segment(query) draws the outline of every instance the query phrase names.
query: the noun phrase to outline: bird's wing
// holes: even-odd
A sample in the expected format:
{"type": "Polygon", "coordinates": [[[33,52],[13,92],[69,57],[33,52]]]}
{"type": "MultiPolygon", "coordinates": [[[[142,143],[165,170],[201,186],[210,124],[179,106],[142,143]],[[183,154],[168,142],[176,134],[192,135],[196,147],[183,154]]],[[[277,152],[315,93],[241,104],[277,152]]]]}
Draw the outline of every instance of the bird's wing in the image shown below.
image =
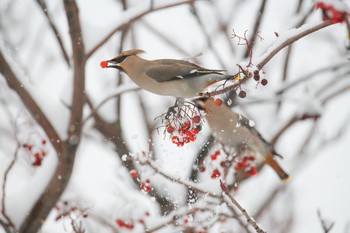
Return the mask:
{"type": "Polygon", "coordinates": [[[269,149],[273,155],[283,158],[282,157],[279,153],[277,153],[272,145],[267,141],[265,139],[254,127],[255,126],[251,126],[250,121],[249,119],[241,115],[240,114],[239,119],[240,123],[245,127],[249,129],[252,133],[258,136],[269,149]]]}
{"type": "Polygon", "coordinates": [[[223,70],[214,70],[203,68],[197,65],[190,62],[180,60],[164,59],[154,60],[153,65],[148,67],[148,68],[145,72],[149,77],[159,82],[163,82],[181,79],[189,78],[194,77],[205,74],[213,73],[218,74],[222,74],[223,70]]]}

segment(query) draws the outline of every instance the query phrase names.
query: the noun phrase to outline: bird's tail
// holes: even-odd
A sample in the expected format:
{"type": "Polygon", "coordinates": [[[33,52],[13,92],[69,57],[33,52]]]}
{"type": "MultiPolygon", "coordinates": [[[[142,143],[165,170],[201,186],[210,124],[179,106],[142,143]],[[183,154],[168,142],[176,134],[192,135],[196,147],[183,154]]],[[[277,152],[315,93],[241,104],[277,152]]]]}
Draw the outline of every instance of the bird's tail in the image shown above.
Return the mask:
{"type": "Polygon", "coordinates": [[[204,86],[205,88],[210,86],[220,81],[225,80],[231,79],[234,76],[230,75],[227,75],[219,73],[221,71],[217,71],[219,72],[215,74],[208,75],[208,78],[204,84],[204,86]]]}
{"type": "Polygon", "coordinates": [[[265,161],[266,165],[267,164],[274,169],[274,170],[280,178],[283,181],[287,181],[289,178],[289,176],[282,168],[277,162],[274,158],[272,154],[272,153],[269,152],[267,156],[266,154],[265,161]]]}

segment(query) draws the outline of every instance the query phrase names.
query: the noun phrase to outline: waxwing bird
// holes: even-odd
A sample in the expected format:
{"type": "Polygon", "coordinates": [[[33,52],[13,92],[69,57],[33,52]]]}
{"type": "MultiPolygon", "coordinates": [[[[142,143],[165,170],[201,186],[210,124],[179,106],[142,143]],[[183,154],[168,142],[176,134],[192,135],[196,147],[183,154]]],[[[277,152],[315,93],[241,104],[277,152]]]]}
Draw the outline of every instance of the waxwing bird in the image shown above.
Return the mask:
{"type": "MultiPolygon", "coordinates": [[[[221,142],[226,147],[234,148],[240,153],[239,157],[253,158],[254,162],[256,165],[257,170],[261,169],[264,164],[266,164],[273,168],[282,181],[288,180],[289,176],[280,166],[275,159],[276,156],[281,156],[277,154],[273,147],[264,139],[254,127],[249,124],[249,120],[241,115],[234,112],[227,106],[223,104],[220,105],[216,104],[212,98],[201,98],[196,100],[197,105],[207,112],[205,118],[208,123],[213,135],[217,141],[221,142]]],[[[235,182],[239,182],[250,176],[248,174],[242,171],[238,173],[236,170],[235,178],[235,182]]]]}
{"type": "Polygon", "coordinates": [[[204,68],[190,62],[182,60],[169,59],[149,60],[144,59],[138,56],[138,54],[143,53],[143,50],[133,49],[124,52],[110,60],[101,62],[101,66],[104,68],[115,68],[125,73],[141,88],[159,95],[173,96],[181,98],[189,98],[198,96],[198,94],[202,92],[210,85],[221,80],[230,78],[233,76],[222,74],[223,70],[213,70],[204,68]]]}

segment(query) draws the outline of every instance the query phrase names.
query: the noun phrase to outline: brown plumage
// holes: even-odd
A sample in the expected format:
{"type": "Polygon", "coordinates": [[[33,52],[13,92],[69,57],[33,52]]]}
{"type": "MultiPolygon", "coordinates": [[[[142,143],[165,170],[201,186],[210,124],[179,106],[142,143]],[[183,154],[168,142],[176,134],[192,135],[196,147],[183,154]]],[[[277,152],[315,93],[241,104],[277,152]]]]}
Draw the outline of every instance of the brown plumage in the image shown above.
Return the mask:
{"type": "MultiPolygon", "coordinates": [[[[216,140],[220,142],[225,146],[231,147],[237,149],[244,147],[241,151],[241,156],[248,154],[254,155],[255,159],[254,163],[256,163],[258,171],[264,164],[266,164],[273,168],[281,180],[287,180],[289,176],[280,166],[275,159],[276,156],[281,156],[276,153],[274,149],[260,134],[255,128],[249,125],[249,120],[243,116],[234,112],[228,107],[223,104],[219,106],[216,106],[213,99],[209,98],[203,98],[196,101],[202,108],[206,110],[207,114],[205,117],[216,140]]],[[[235,182],[239,182],[247,178],[247,174],[238,172],[235,176],[235,182]]]]}
{"type": "Polygon", "coordinates": [[[194,97],[203,92],[205,88],[212,84],[221,80],[231,78],[231,76],[223,74],[223,70],[217,70],[207,69],[190,62],[181,60],[169,59],[147,60],[136,55],[144,52],[143,50],[133,49],[124,52],[112,59],[108,60],[108,68],[115,68],[126,73],[129,77],[132,80],[139,86],[144,89],[159,95],[165,95],[186,98],[194,97]]]}

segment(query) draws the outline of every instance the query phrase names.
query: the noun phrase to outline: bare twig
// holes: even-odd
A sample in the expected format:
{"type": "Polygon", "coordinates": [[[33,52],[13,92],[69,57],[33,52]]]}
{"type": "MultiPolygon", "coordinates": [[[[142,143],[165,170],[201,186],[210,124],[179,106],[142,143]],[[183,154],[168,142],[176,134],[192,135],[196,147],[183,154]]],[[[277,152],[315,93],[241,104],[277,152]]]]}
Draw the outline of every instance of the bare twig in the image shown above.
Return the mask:
{"type": "Polygon", "coordinates": [[[200,188],[195,186],[195,185],[188,182],[182,181],[181,179],[172,177],[169,175],[160,170],[157,166],[152,163],[152,162],[148,160],[144,163],[149,166],[158,174],[171,181],[182,185],[190,189],[195,190],[195,191],[212,197],[219,198],[220,196],[213,194],[200,188]]]}
{"type": "Polygon", "coordinates": [[[5,78],[5,80],[9,86],[11,88],[18,94],[26,108],[39,125],[40,125],[47,135],[56,151],[61,151],[61,144],[60,146],[61,139],[49,120],[41,109],[37,102],[34,100],[29,92],[17,77],[11,68],[3,55],[0,49],[0,72],[5,78]]]}
{"type": "Polygon", "coordinates": [[[188,0],[184,1],[175,3],[171,3],[171,4],[154,8],[149,9],[135,16],[127,21],[128,22],[123,23],[115,28],[104,38],[93,48],[88,52],[86,53],[85,58],[86,60],[108,41],[116,32],[123,30],[128,27],[135,22],[146,15],[154,12],[157,11],[173,7],[179,6],[180,5],[191,4],[196,0],[188,0]]]}
{"type": "Polygon", "coordinates": [[[301,114],[295,115],[279,130],[271,140],[270,143],[272,146],[276,146],[275,145],[278,140],[283,134],[284,132],[297,122],[300,121],[304,120],[309,119],[317,120],[320,116],[317,114],[310,114],[304,113],[306,114],[301,114]]]}
{"type": "Polygon", "coordinates": [[[345,92],[350,91],[350,85],[347,85],[337,90],[325,97],[324,98],[321,103],[323,104],[321,105],[326,105],[329,101],[338,96],[345,93],[345,92]]]}
{"type": "Polygon", "coordinates": [[[318,69],[310,73],[308,73],[300,78],[296,80],[285,85],[276,92],[278,95],[278,93],[282,93],[298,85],[315,77],[317,77],[317,75],[326,73],[327,72],[337,71],[338,70],[345,67],[348,67],[349,63],[349,61],[341,61],[341,62],[327,66],[324,67],[320,69],[318,69]]]}
{"type": "MultiPolygon", "coordinates": [[[[129,154],[129,149],[126,144],[123,137],[121,125],[117,121],[116,125],[115,123],[111,124],[105,121],[97,112],[93,112],[93,116],[95,121],[95,128],[99,130],[103,135],[113,143],[124,167],[129,171],[136,169],[135,165],[131,159],[125,159],[127,160],[121,159],[123,155],[129,154]]],[[[174,204],[168,198],[163,195],[159,194],[158,190],[154,189],[148,194],[153,197],[157,201],[161,208],[161,213],[168,213],[174,209],[174,204]]],[[[140,187],[141,183],[138,175],[133,180],[137,187],[140,187]]],[[[91,110],[93,108],[92,103],[86,95],[86,101],[91,110]]]]}
{"type": "Polygon", "coordinates": [[[65,48],[59,32],[56,26],[52,20],[48,12],[48,9],[45,0],[36,0],[42,11],[46,17],[49,24],[59,45],[61,51],[63,55],[65,61],[68,67],[70,67],[70,63],[68,54],[65,48]]]}
{"type": "Polygon", "coordinates": [[[164,43],[169,45],[169,48],[181,53],[185,56],[186,56],[190,55],[185,50],[181,48],[180,44],[175,42],[169,38],[163,33],[155,28],[149,23],[143,20],[140,20],[141,25],[142,25],[152,33],[152,35],[154,35],[161,39],[164,43]]]}
{"type": "Polygon", "coordinates": [[[265,209],[266,210],[276,199],[277,201],[277,195],[285,190],[286,190],[286,186],[282,185],[280,185],[276,187],[275,188],[262,203],[257,209],[255,213],[256,220],[262,217],[265,209]]]}
{"type": "Polygon", "coordinates": [[[251,47],[249,50],[248,46],[244,56],[246,59],[250,54],[252,52],[248,51],[254,48],[253,47],[255,43],[256,39],[256,35],[258,34],[260,27],[263,15],[264,15],[266,3],[267,3],[267,0],[262,0],[261,3],[260,7],[257,13],[257,17],[255,22],[253,31],[251,37],[248,41],[250,41],[251,47]]]}
{"type": "Polygon", "coordinates": [[[70,121],[68,129],[68,139],[61,151],[57,151],[59,160],[54,174],[45,190],[35,204],[20,227],[20,232],[31,233],[36,233],[41,227],[53,207],[65,189],[72,173],[76,151],[79,144],[82,125],[82,111],[84,103],[85,73],[84,44],[83,42],[78,12],[78,6],[74,0],[63,0],[64,5],[68,22],[73,54],[74,79],[73,84],[74,85],[70,121]]]}
{"type": "MultiPolygon", "coordinates": [[[[199,93],[200,96],[206,97],[210,97],[226,93],[226,92],[234,90],[240,86],[243,83],[247,80],[249,79],[246,75],[244,78],[240,79],[235,83],[232,85],[225,87],[221,89],[216,90],[209,92],[203,93],[199,93]]],[[[231,77],[234,78],[234,77],[235,76],[231,77]]]]}
{"type": "MultiPolygon", "coordinates": [[[[214,142],[215,138],[212,135],[208,136],[207,135],[207,139],[204,142],[199,151],[198,151],[194,161],[193,164],[189,180],[193,181],[197,180],[199,171],[199,166],[203,163],[204,159],[208,156],[211,148],[214,144],[214,142]]],[[[187,191],[187,202],[189,202],[195,200],[197,195],[195,191],[189,188],[187,191]]]]}
{"type": "Polygon", "coordinates": [[[134,85],[130,86],[128,85],[126,85],[122,88],[118,89],[118,91],[113,94],[114,95],[109,96],[102,101],[95,107],[94,108],[92,104],[90,101],[91,105],[91,113],[84,119],[82,124],[85,124],[87,120],[89,120],[94,114],[98,112],[98,110],[102,107],[109,101],[117,97],[118,97],[124,93],[130,92],[131,91],[138,90],[139,88],[139,87],[134,85]]]}
{"type": "Polygon", "coordinates": [[[254,228],[256,232],[261,233],[265,233],[257,224],[253,218],[247,213],[246,209],[243,208],[237,201],[233,196],[228,190],[227,186],[220,180],[220,186],[223,192],[222,194],[224,197],[224,194],[228,197],[231,202],[227,202],[225,198],[224,199],[227,204],[228,205],[232,205],[232,204],[237,207],[244,216],[249,224],[254,228]]]}
{"type": "Polygon", "coordinates": [[[15,229],[15,226],[13,222],[6,212],[6,203],[5,205],[6,199],[6,188],[8,175],[11,170],[17,159],[17,156],[20,145],[18,144],[15,150],[13,158],[9,165],[5,171],[3,179],[2,190],[1,209],[1,214],[3,215],[7,222],[7,225],[11,228],[15,229]]]}
{"type": "Polygon", "coordinates": [[[259,70],[263,68],[276,54],[287,46],[292,44],[296,41],[312,33],[328,26],[332,25],[334,24],[329,21],[326,21],[310,28],[307,28],[299,33],[287,39],[274,48],[273,50],[265,55],[257,65],[257,67],[259,70]]]}
{"type": "Polygon", "coordinates": [[[197,9],[194,3],[194,1],[191,5],[191,13],[194,15],[197,22],[200,27],[201,30],[206,40],[207,45],[211,50],[214,55],[219,63],[222,67],[225,67],[225,64],[222,59],[220,55],[214,47],[213,44],[212,40],[209,34],[206,32],[204,24],[201,19],[199,15],[198,14],[197,9]]]}
{"type": "MultiPolygon", "coordinates": [[[[215,16],[215,18],[219,19],[217,21],[218,28],[216,32],[212,34],[215,35],[221,33],[222,36],[224,37],[228,47],[229,47],[232,54],[236,53],[235,52],[235,49],[233,45],[230,37],[228,33],[226,32],[230,31],[228,28],[230,20],[227,20],[225,23],[222,19],[222,12],[214,4],[218,2],[214,0],[210,0],[210,2],[212,5],[212,9],[215,16]]],[[[238,10],[233,7],[233,9],[237,11],[237,12],[240,10],[238,10]]]]}
{"type": "MultiPolygon", "coordinates": [[[[284,63],[283,67],[283,71],[282,80],[284,82],[287,80],[289,67],[289,63],[293,46],[292,45],[288,47],[284,63]]],[[[310,15],[314,8],[312,7],[311,7],[305,16],[297,23],[295,27],[297,28],[302,26],[310,15]]],[[[296,13],[298,13],[299,9],[299,6],[298,8],[296,13]]]]}
{"type": "Polygon", "coordinates": [[[321,212],[318,208],[317,213],[317,215],[321,224],[322,228],[324,233],[329,233],[334,226],[335,224],[334,222],[327,224],[323,217],[322,218],[321,212]]]}

